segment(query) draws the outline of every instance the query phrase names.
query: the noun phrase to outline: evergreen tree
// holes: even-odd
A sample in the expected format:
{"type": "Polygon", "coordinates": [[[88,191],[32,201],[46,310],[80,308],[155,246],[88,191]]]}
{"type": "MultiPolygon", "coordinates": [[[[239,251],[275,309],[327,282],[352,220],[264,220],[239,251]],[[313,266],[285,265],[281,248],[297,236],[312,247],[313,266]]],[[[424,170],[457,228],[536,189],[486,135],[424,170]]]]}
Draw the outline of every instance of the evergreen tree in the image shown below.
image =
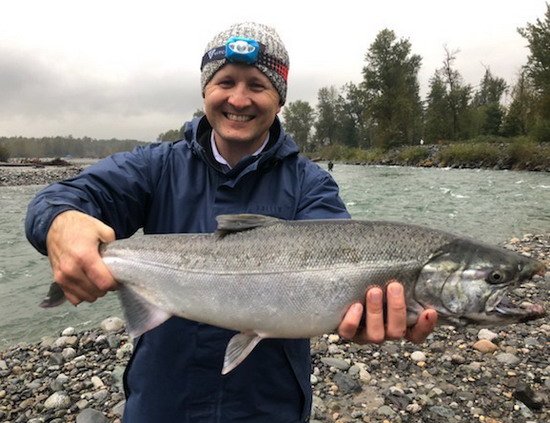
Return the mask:
{"type": "Polygon", "coordinates": [[[504,109],[501,105],[501,98],[507,88],[507,84],[503,78],[494,77],[489,69],[487,68],[478,90],[475,94],[472,102],[473,110],[479,117],[480,127],[475,130],[475,134],[480,133],[486,135],[499,135],[501,131],[501,127],[504,115],[504,109]]]}
{"type": "Polygon", "coordinates": [[[550,141],[550,5],[546,2],[546,12],[543,20],[537,19],[534,24],[529,23],[525,28],[519,28],[518,31],[523,37],[527,39],[530,52],[527,65],[525,67],[526,73],[532,82],[536,95],[537,106],[536,119],[532,131],[539,141],[550,141]]]}
{"type": "Polygon", "coordinates": [[[527,135],[530,130],[533,126],[536,110],[536,96],[528,78],[527,78],[524,70],[519,76],[511,91],[511,102],[503,121],[502,134],[509,137],[521,135],[527,135]]]}
{"type": "Polygon", "coordinates": [[[286,131],[291,135],[299,146],[305,151],[311,151],[313,147],[310,137],[311,128],[313,127],[315,118],[314,110],[309,103],[298,99],[297,101],[288,103],[284,108],[282,113],[286,131]]]}
{"type": "Polygon", "coordinates": [[[442,78],[440,72],[436,71],[429,84],[430,90],[427,96],[425,118],[425,137],[427,141],[431,143],[452,138],[452,114],[447,96],[447,92],[445,83],[442,78]]]}
{"type": "Polygon", "coordinates": [[[337,138],[336,137],[339,130],[338,113],[338,101],[339,99],[338,92],[334,86],[321,88],[318,93],[318,102],[316,108],[317,120],[315,124],[315,131],[316,143],[320,146],[333,144],[337,142],[337,138]]]}
{"type": "Polygon", "coordinates": [[[398,40],[394,32],[388,29],[383,29],[376,37],[365,57],[366,65],[363,69],[363,80],[360,87],[365,92],[367,108],[367,116],[373,135],[373,144],[384,148],[396,145],[414,143],[420,136],[422,109],[419,94],[418,74],[421,63],[421,57],[411,53],[411,45],[409,41],[404,39],[398,40]]]}

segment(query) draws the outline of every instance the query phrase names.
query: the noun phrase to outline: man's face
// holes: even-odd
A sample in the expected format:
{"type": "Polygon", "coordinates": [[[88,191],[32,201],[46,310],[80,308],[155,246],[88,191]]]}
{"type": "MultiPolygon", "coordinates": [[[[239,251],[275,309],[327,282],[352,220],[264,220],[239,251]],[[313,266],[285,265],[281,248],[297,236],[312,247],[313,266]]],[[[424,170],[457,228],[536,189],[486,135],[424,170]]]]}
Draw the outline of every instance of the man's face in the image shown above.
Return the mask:
{"type": "Polygon", "coordinates": [[[240,64],[227,64],[220,69],[206,86],[204,92],[204,103],[206,116],[214,131],[216,143],[221,152],[231,149],[252,154],[261,146],[276,116],[280,110],[280,96],[270,81],[260,70],[253,66],[240,64]]]}

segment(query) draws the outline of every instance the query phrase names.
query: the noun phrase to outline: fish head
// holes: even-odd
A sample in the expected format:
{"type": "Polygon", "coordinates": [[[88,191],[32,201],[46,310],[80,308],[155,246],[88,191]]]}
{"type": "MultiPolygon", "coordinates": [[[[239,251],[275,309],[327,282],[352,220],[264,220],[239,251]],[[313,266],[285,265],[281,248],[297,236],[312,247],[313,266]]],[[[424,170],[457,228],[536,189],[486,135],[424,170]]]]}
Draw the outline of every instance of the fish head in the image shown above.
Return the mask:
{"type": "Polygon", "coordinates": [[[531,279],[535,274],[544,275],[545,267],[541,262],[508,250],[479,243],[465,239],[457,239],[443,247],[433,254],[421,271],[415,287],[415,300],[425,308],[433,308],[437,310],[441,321],[460,326],[471,324],[483,326],[500,325],[530,321],[542,317],[547,313],[541,305],[524,303],[516,305],[507,295],[511,288],[531,279]]]}

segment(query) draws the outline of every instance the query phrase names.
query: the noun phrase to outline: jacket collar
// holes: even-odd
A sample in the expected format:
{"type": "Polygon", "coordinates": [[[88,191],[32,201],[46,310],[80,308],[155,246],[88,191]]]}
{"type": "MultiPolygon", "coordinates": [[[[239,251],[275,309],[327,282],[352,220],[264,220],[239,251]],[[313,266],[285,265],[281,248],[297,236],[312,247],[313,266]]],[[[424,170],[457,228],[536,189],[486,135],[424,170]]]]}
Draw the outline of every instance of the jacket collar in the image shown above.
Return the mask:
{"type": "MultiPolygon", "coordinates": [[[[284,131],[278,117],[276,117],[270,129],[270,141],[262,153],[255,157],[248,157],[237,164],[232,170],[228,172],[228,176],[240,173],[246,168],[253,165],[254,169],[274,160],[280,160],[292,155],[298,154],[299,149],[295,142],[284,131]]],[[[206,154],[210,154],[199,140],[204,139],[205,135],[209,138],[212,128],[205,115],[204,116],[193,120],[184,124],[184,138],[190,145],[193,152],[197,154],[211,164],[212,160],[207,159],[206,154]]]]}

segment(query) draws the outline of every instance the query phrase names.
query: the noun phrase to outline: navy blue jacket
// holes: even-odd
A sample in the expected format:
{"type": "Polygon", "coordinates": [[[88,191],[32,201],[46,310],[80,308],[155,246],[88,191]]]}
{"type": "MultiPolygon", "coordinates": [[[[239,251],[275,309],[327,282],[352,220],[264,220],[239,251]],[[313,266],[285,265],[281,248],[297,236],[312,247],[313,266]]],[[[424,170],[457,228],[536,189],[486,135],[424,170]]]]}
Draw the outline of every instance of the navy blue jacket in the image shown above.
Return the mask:
{"type": "MultiPolygon", "coordinates": [[[[215,217],[220,214],[237,213],[258,213],[289,220],[350,217],[338,194],[338,188],[331,176],[317,165],[298,155],[298,147],[283,131],[277,118],[270,130],[270,142],[259,156],[245,158],[229,171],[225,171],[214,161],[209,145],[211,128],[206,118],[196,119],[186,126],[185,139],[175,143],[162,143],[136,149],[132,152],[116,154],[88,168],[75,178],[49,186],[40,192],[29,205],[26,223],[27,238],[40,252],[46,253],[45,239],[52,220],[61,212],[76,209],[96,217],[114,228],[117,238],[129,237],[141,227],[145,233],[212,232],[216,229],[215,217]]],[[[308,420],[311,403],[309,340],[264,339],[238,367],[225,376],[221,375],[225,347],[235,332],[175,317],[138,338],[125,375],[125,387],[127,398],[124,421],[129,423],[174,422],[200,423],[205,422],[295,422],[308,420]]]]}

